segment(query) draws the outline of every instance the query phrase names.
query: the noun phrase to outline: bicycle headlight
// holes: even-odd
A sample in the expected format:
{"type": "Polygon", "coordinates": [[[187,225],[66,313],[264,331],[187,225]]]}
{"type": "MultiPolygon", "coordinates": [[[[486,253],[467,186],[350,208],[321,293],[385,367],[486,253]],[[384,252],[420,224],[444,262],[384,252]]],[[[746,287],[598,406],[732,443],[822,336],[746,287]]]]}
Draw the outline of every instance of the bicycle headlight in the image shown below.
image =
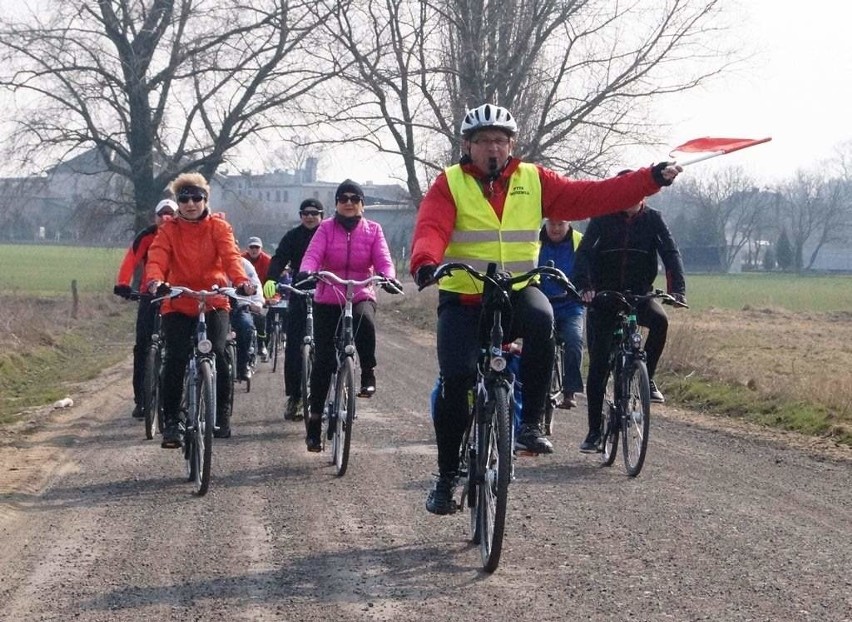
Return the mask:
{"type": "Polygon", "coordinates": [[[631,341],[633,348],[637,349],[641,348],[642,342],[642,337],[640,333],[636,332],[631,335],[631,341]]]}
{"type": "Polygon", "coordinates": [[[200,353],[205,354],[209,354],[213,350],[213,346],[212,342],[208,339],[204,339],[198,342],[197,349],[200,353]]]}
{"type": "Polygon", "coordinates": [[[345,354],[350,355],[354,355],[356,351],[356,350],[355,346],[350,344],[345,346],[344,349],[345,354]]]}
{"type": "Polygon", "coordinates": [[[490,361],[490,365],[493,371],[501,372],[507,367],[507,362],[505,358],[501,356],[493,356],[490,361]]]}

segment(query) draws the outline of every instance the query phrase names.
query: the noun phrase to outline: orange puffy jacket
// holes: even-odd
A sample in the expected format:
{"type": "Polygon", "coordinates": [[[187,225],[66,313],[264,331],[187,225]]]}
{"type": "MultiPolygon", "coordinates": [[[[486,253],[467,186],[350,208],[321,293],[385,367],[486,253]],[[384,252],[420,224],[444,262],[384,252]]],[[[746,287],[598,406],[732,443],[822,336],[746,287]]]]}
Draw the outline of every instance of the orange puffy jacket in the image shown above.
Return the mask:
{"type": "MultiPolygon", "coordinates": [[[[213,215],[208,211],[198,221],[190,221],[177,217],[161,225],[149,249],[145,276],[150,280],[161,281],[198,290],[209,290],[214,285],[224,286],[239,285],[248,281],[230,224],[220,217],[213,215]]],[[[195,316],[198,312],[198,301],[187,296],[164,301],[161,313],[179,312],[186,315],[195,316]]],[[[228,297],[217,296],[207,299],[208,308],[229,309],[228,297]]]]}

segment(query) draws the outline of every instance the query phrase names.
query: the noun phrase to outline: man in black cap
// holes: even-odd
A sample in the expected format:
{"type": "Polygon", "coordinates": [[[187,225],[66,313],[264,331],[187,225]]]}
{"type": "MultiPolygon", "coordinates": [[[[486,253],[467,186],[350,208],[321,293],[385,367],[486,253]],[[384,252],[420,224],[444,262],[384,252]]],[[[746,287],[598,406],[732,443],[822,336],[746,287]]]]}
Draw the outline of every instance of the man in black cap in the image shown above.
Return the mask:
{"type": "MultiPolygon", "coordinates": [[[[288,267],[292,276],[300,272],[300,264],[307,248],[323,217],[323,204],[316,198],[307,198],[300,205],[299,212],[301,223],[283,236],[270,262],[264,286],[264,295],[268,298],[274,297],[277,280],[288,267]]],[[[295,296],[290,299],[287,316],[284,370],[285,394],[288,398],[284,418],[291,421],[299,418],[301,394],[301,359],[300,350],[305,331],[306,305],[303,297],[295,296]]]]}

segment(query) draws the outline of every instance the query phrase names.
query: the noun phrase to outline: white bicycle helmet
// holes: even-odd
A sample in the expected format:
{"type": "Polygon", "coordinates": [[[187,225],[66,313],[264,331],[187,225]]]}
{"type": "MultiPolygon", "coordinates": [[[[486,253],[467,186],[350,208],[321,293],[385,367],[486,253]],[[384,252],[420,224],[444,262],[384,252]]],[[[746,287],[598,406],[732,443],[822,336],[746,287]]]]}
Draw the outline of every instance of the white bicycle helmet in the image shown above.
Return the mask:
{"type": "Polygon", "coordinates": [[[468,111],[461,124],[460,131],[462,136],[467,136],[476,131],[485,128],[493,128],[506,130],[512,135],[517,134],[517,124],[511,113],[506,109],[502,107],[490,104],[485,104],[474,109],[468,111]]]}

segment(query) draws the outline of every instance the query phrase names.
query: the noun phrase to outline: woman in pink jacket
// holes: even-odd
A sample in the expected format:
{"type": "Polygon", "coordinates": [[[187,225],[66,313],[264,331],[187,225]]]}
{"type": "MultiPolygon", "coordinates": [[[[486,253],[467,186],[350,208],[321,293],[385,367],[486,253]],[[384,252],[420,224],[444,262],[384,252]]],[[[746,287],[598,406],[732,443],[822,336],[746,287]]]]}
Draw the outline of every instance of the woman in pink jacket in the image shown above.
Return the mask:
{"type": "MultiPolygon", "coordinates": [[[[300,266],[300,272],[294,280],[297,284],[311,273],[323,270],[332,272],[343,279],[363,280],[374,274],[394,279],[396,271],[380,224],[363,218],[364,194],[359,184],[347,179],[336,190],[336,212],[333,218],[324,220],[311,240],[300,266]]],[[[321,450],[321,417],[332,374],[336,365],[334,338],[345,300],[345,287],[319,282],[316,289],[314,310],[315,360],[311,378],[310,417],[306,439],[308,451],[316,452],[321,450]]],[[[355,330],[355,340],[361,368],[361,390],[358,397],[371,397],[376,391],[375,360],[376,337],[375,328],[376,294],[374,286],[357,289],[353,302],[353,323],[355,330]]]]}

